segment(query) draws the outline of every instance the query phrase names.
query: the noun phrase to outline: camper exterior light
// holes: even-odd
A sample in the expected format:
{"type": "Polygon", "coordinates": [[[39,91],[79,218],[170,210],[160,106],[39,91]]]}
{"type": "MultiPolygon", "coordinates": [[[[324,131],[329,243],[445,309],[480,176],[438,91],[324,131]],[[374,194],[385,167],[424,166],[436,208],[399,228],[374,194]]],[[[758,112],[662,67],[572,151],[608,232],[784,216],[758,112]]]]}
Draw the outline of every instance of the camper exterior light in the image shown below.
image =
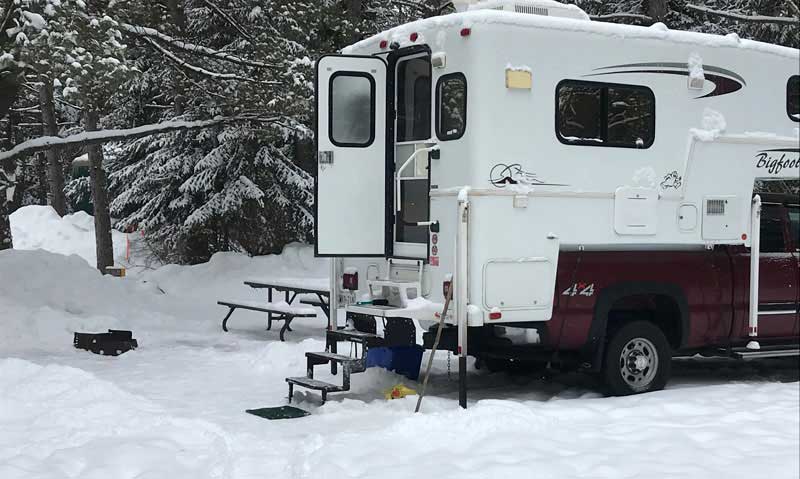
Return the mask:
{"type": "Polygon", "coordinates": [[[466,37],[471,35],[471,28],[467,27],[460,29],[460,34],[462,37],[466,37]]]}
{"type": "Polygon", "coordinates": [[[412,33],[411,32],[409,39],[410,37],[410,41],[415,42],[417,41],[418,37],[418,33],[416,32],[412,33]]]}
{"type": "Polygon", "coordinates": [[[382,49],[386,49],[388,46],[388,41],[386,40],[381,40],[379,46],[382,49]]]}

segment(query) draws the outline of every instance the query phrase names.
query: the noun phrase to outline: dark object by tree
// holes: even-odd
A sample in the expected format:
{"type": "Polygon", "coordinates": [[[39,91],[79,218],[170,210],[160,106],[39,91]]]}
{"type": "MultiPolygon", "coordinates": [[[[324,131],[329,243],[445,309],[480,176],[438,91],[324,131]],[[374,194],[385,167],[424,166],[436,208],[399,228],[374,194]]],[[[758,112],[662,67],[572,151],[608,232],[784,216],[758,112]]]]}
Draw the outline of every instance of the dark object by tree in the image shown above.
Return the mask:
{"type": "Polygon", "coordinates": [[[123,330],[109,330],[108,333],[74,333],[74,337],[73,344],[75,348],[82,349],[101,355],[112,356],[117,356],[138,347],[138,341],[132,337],[132,332],[123,330]]]}

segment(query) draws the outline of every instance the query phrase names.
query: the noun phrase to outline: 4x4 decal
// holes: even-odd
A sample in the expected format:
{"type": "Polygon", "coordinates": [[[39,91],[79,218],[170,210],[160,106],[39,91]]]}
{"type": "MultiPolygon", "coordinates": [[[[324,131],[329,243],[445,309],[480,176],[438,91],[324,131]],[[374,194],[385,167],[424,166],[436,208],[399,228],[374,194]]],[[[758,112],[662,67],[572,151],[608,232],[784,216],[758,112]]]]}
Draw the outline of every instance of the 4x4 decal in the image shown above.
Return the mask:
{"type": "Polygon", "coordinates": [[[594,283],[588,284],[584,282],[575,283],[561,293],[562,295],[567,296],[574,296],[578,295],[590,297],[594,295],[594,283]]]}

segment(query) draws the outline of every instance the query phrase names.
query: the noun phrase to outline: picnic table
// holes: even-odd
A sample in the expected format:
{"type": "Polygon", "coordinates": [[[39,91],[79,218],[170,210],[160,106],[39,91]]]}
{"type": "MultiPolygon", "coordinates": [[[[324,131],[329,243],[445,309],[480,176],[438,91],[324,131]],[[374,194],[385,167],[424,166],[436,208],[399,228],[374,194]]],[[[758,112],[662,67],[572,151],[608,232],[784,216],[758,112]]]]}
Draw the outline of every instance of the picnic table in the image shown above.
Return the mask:
{"type": "Polygon", "coordinates": [[[329,301],[330,297],[330,289],[328,279],[290,278],[282,279],[245,279],[244,284],[254,289],[267,289],[267,302],[251,300],[219,300],[218,304],[230,308],[222,323],[223,330],[227,332],[227,323],[233,312],[237,309],[243,309],[267,313],[267,330],[271,330],[273,321],[284,321],[283,327],[280,332],[281,341],[285,340],[284,336],[286,331],[292,331],[290,325],[295,318],[316,317],[316,311],[308,306],[320,307],[328,319],[328,329],[331,325],[329,301]],[[275,293],[283,293],[283,301],[275,302],[275,293]],[[293,304],[300,294],[305,296],[298,302],[307,306],[299,306],[293,304]],[[309,294],[313,298],[308,298],[309,294]]]}

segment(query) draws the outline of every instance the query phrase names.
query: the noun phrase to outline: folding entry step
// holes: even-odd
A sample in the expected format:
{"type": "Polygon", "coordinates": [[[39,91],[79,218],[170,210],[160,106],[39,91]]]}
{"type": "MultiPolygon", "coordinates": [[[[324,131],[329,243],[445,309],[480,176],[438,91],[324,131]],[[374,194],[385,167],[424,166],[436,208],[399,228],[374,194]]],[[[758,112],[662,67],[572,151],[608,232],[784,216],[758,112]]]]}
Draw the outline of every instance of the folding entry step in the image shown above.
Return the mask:
{"type": "Polygon", "coordinates": [[[384,345],[384,341],[382,337],[372,333],[363,332],[355,330],[340,330],[336,331],[327,331],[327,339],[329,344],[334,344],[339,341],[347,341],[364,345],[368,347],[379,347],[384,345]]]}
{"type": "Polygon", "coordinates": [[[322,403],[324,404],[327,399],[327,394],[330,392],[340,392],[349,390],[349,386],[346,390],[344,387],[311,378],[303,377],[290,377],[285,379],[289,386],[289,401],[291,402],[293,395],[293,389],[295,385],[303,387],[307,389],[316,390],[320,390],[322,397],[322,403]]]}
{"type": "Polygon", "coordinates": [[[327,331],[328,352],[306,352],[307,364],[307,375],[303,377],[289,377],[285,379],[289,386],[289,399],[291,403],[295,385],[307,389],[321,391],[323,405],[326,401],[328,393],[350,391],[350,375],[366,371],[366,352],[369,347],[382,345],[384,339],[374,334],[353,330],[327,331]],[[339,364],[342,368],[342,384],[340,385],[314,379],[314,366],[331,363],[331,372],[336,375],[339,364]],[[359,358],[338,354],[336,350],[338,341],[349,341],[349,342],[363,345],[363,355],[359,358]]]}
{"type": "Polygon", "coordinates": [[[756,350],[744,348],[734,348],[729,351],[732,358],[745,360],[750,359],[758,359],[800,356],[800,344],[790,345],[762,346],[761,349],[756,350]]]}

